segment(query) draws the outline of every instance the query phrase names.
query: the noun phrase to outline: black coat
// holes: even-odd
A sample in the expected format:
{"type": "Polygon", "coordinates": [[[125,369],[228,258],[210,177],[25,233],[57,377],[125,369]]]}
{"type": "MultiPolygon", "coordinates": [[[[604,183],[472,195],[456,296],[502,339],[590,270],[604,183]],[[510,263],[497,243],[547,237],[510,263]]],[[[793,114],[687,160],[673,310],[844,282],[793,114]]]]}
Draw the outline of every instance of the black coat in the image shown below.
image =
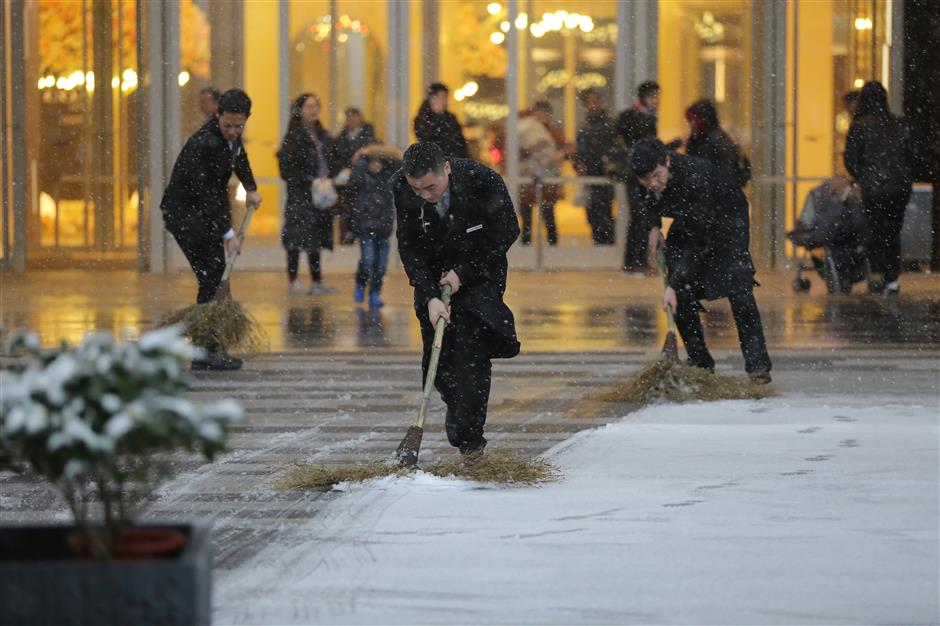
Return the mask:
{"type": "Polygon", "coordinates": [[[240,138],[231,150],[222,135],[217,118],[212,118],[187,140],[176,161],[161,203],[165,224],[171,232],[189,237],[221,238],[231,227],[231,210],[227,188],[232,172],[236,174],[247,192],[257,189],[248,159],[240,138]]]}
{"type": "Polygon", "coordinates": [[[397,230],[399,254],[410,283],[414,288],[414,303],[418,315],[425,315],[428,301],[441,295],[439,280],[445,271],[453,269],[461,280],[461,287],[452,299],[452,306],[476,317],[494,333],[492,358],[508,358],[518,354],[519,346],[512,313],[503,301],[507,278],[507,252],[518,237],[520,231],[511,198],[501,177],[490,168],[469,159],[451,159],[449,212],[439,219],[434,205],[427,203],[413,192],[400,170],[394,181],[394,197],[397,214],[397,230]]]}
{"type": "Polygon", "coordinates": [[[655,138],[657,134],[657,116],[645,112],[635,105],[621,112],[618,117],[616,128],[623,142],[625,148],[628,152],[638,140],[645,138],[655,138]]]}
{"type": "Polygon", "coordinates": [[[312,182],[322,171],[321,164],[328,168],[326,161],[330,148],[330,138],[318,121],[316,131],[323,145],[321,156],[308,132],[299,126],[290,128],[277,154],[280,175],[286,184],[287,193],[281,238],[283,246],[289,250],[312,250],[320,247],[332,250],[332,213],[330,209],[320,210],[313,205],[312,182]]]}
{"type": "Polygon", "coordinates": [[[895,116],[886,113],[882,115],[866,115],[855,119],[850,127],[846,142],[844,158],[846,168],[862,189],[863,202],[867,204],[876,199],[910,194],[913,180],[913,157],[911,136],[906,126],[895,116]]]}
{"type": "Polygon", "coordinates": [[[393,230],[395,209],[392,191],[392,182],[397,173],[397,164],[387,163],[377,175],[368,171],[369,158],[362,155],[353,166],[348,185],[355,195],[355,201],[351,212],[350,231],[359,236],[365,235],[385,239],[390,237],[393,230]]]}
{"type": "Polygon", "coordinates": [[[725,131],[720,128],[715,128],[700,134],[693,133],[686,144],[686,154],[703,159],[714,166],[723,180],[739,187],[744,187],[750,179],[750,164],[739,148],[725,131]]]}
{"type": "Polygon", "coordinates": [[[603,176],[607,174],[608,163],[605,161],[605,157],[609,157],[617,146],[617,133],[613,121],[605,111],[594,114],[588,115],[582,127],[578,129],[576,140],[576,160],[581,166],[585,175],[594,176],[603,176]]]}
{"type": "Polygon", "coordinates": [[[455,116],[449,110],[439,114],[432,111],[428,102],[426,100],[421,106],[414,120],[414,129],[416,137],[422,142],[431,142],[437,144],[447,157],[468,158],[469,154],[466,141],[463,135],[461,125],[455,116]]]}
{"type": "Polygon", "coordinates": [[[372,124],[364,123],[355,137],[351,136],[348,130],[344,129],[332,140],[330,160],[330,176],[336,176],[341,169],[353,167],[352,158],[357,150],[377,142],[372,124]]]}
{"type": "Polygon", "coordinates": [[[670,286],[677,291],[688,289],[695,299],[715,299],[753,288],[755,270],[749,251],[749,221],[747,200],[740,189],[720,179],[716,170],[705,161],[697,158],[670,152],[669,178],[664,192],[653,200],[650,207],[654,226],[661,226],[661,216],[674,218],[668,234],[665,254],[670,286]]]}

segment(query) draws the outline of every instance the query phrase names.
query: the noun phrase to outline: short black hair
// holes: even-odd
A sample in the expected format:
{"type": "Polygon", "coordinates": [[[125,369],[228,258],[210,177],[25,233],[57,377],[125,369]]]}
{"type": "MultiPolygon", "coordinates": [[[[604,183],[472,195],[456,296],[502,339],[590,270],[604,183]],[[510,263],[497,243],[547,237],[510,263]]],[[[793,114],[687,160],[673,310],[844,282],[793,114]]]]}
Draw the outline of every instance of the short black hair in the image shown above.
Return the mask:
{"type": "Polygon", "coordinates": [[[668,155],[668,151],[665,145],[659,139],[647,137],[637,141],[629,152],[629,159],[631,167],[635,176],[642,177],[647,175],[661,165],[665,165],[668,155]]]}
{"type": "Polygon", "coordinates": [[[429,85],[427,91],[427,95],[431,96],[438,93],[443,92],[449,93],[449,88],[444,83],[438,82],[434,82],[429,85]]]}
{"type": "Polygon", "coordinates": [[[404,153],[402,161],[402,168],[405,175],[412,178],[420,178],[432,171],[438,174],[442,173],[446,158],[441,148],[433,142],[418,142],[411,145],[404,153]]]}
{"type": "Polygon", "coordinates": [[[357,115],[362,116],[362,113],[360,109],[354,106],[350,106],[346,108],[344,112],[346,116],[353,115],[357,115]]]}
{"type": "Polygon", "coordinates": [[[661,91],[660,85],[657,82],[650,80],[641,83],[637,89],[637,97],[641,100],[649,96],[661,91]]]}
{"type": "Polygon", "coordinates": [[[217,103],[219,102],[222,94],[218,89],[212,86],[206,86],[199,91],[200,95],[207,94],[217,103]]]}
{"type": "Polygon", "coordinates": [[[541,111],[549,114],[553,114],[553,109],[551,104],[546,100],[537,100],[532,106],[532,111],[541,111]]]}
{"type": "Polygon", "coordinates": [[[600,96],[601,94],[599,90],[593,87],[588,87],[578,93],[578,98],[582,103],[587,101],[588,98],[593,94],[600,96]]]}
{"type": "Polygon", "coordinates": [[[233,88],[223,93],[219,100],[219,114],[228,113],[244,114],[250,117],[251,111],[252,101],[244,91],[237,88],[233,88]]]}

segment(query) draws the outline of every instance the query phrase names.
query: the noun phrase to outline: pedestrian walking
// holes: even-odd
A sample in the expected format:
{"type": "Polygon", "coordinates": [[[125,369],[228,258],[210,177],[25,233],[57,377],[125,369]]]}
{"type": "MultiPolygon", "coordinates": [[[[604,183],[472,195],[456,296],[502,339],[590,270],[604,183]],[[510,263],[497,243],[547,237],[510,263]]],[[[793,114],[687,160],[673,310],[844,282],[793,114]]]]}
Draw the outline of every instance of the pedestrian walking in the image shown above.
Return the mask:
{"type": "Polygon", "coordinates": [[[890,296],[898,294],[900,289],[901,252],[900,235],[905,209],[912,193],[913,173],[913,150],[910,132],[902,121],[890,112],[885,88],[878,81],[870,81],[862,87],[846,142],[844,158],[846,168],[861,189],[863,206],[868,225],[867,249],[870,267],[873,272],[881,275],[881,280],[873,280],[869,287],[872,292],[890,296]]]}
{"type": "MultiPolygon", "coordinates": [[[[636,183],[636,179],[632,172],[626,171],[624,176],[627,190],[630,210],[624,252],[623,271],[631,275],[644,276],[649,273],[647,235],[644,229],[647,220],[645,205],[648,199],[644,188],[636,183]]],[[[645,81],[637,87],[637,99],[631,106],[620,113],[617,120],[617,130],[627,154],[639,139],[657,137],[657,113],[661,92],[659,84],[654,81],[645,81]]]]}
{"type": "Polygon", "coordinates": [[[457,117],[447,110],[448,104],[449,90],[447,86],[441,83],[432,83],[427,90],[427,96],[420,106],[414,121],[414,131],[419,142],[432,142],[438,145],[447,157],[468,158],[469,154],[467,144],[457,117]]]}
{"type": "Polygon", "coordinates": [[[655,196],[650,208],[649,246],[654,251],[665,244],[665,258],[668,271],[668,285],[664,291],[663,302],[675,313],[675,322],[686,348],[690,365],[714,371],[714,361],[707,348],[699,314],[702,309],[699,300],[729,299],[748,375],[757,383],[769,383],[771,367],[758,308],[753,293],[755,269],[749,251],[749,222],[747,201],[741,189],[721,178],[713,166],[701,159],[669,151],[660,140],[648,138],[637,141],[630,154],[631,165],[639,183],[655,196]],[[662,217],[673,218],[666,241],[660,232],[662,217]]]}
{"type": "Polygon", "coordinates": [[[751,166],[748,158],[725,130],[721,128],[715,103],[708,99],[702,99],[692,104],[686,111],[685,116],[690,126],[690,135],[686,143],[686,154],[704,159],[716,168],[721,178],[742,189],[751,179],[751,166]]]}
{"type": "Polygon", "coordinates": [[[561,164],[569,153],[573,152],[565,141],[564,134],[557,126],[552,116],[552,106],[546,101],[537,101],[530,110],[519,113],[518,132],[520,151],[520,175],[525,178],[532,178],[540,184],[540,189],[534,184],[524,183],[520,188],[520,214],[522,221],[522,245],[529,245],[532,237],[532,220],[533,206],[537,205],[541,219],[545,226],[549,246],[555,246],[558,242],[558,235],[555,221],[555,205],[563,196],[562,186],[555,184],[544,183],[544,179],[559,176],[561,164]]]}
{"type": "MultiPolygon", "coordinates": [[[[241,89],[231,89],[220,96],[218,112],[187,140],[176,161],[161,203],[165,226],[180,246],[198,281],[197,303],[208,303],[214,298],[224,273],[227,256],[241,248],[231,222],[231,208],[227,192],[229,177],[234,172],[246,190],[246,204],[258,207],[262,201],[241,138],[251,111],[251,99],[241,89]]],[[[193,369],[225,370],[240,369],[241,360],[223,355],[218,345],[203,346],[208,356],[193,361],[193,369]]]]}
{"type": "Polygon", "coordinates": [[[319,120],[320,100],[314,93],[304,93],[297,97],[292,106],[287,130],[277,154],[281,179],[285,181],[287,190],[281,239],[287,255],[288,293],[292,295],[304,294],[323,295],[337,292],[323,281],[320,248],[332,249],[332,204],[327,200],[314,201],[313,186],[319,185],[330,190],[328,157],[331,139],[319,120]],[[301,252],[306,252],[311,276],[311,287],[307,291],[299,277],[299,264],[301,252]]]}
{"type": "Polygon", "coordinates": [[[369,308],[378,308],[384,305],[380,295],[388,260],[389,240],[393,230],[395,209],[392,191],[392,181],[401,166],[401,154],[399,150],[390,146],[373,145],[358,151],[349,181],[349,187],[354,193],[355,200],[350,219],[350,231],[360,242],[360,258],[355,279],[354,302],[364,303],[367,284],[369,288],[369,308]]]}
{"type": "MultiPolygon", "coordinates": [[[[339,181],[347,182],[352,170],[354,154],[362,148],[377,142],[373,125],[365,121],[360,110],[355,107],[346,107],[344,126],[331,143],[330,168],[330,176],[339,181]]],[[[336,212],[338,216],[339,240],[342,245],[350,245],[355,239],[349,228],[350,217],[355,200],[355,194],[348,184],[337,184],[337,199],[336,212]]]]}
{"type": "MultiPolygon", "coordinates": [[[[606,176],[608,172],[610,153],[614,150],[617,137],[614,123],[607,112],[602,94],[594,88],[590,88],[581,93],[580,97],[587,113],[585,121],[577,134],[577,145],[575,163],[579,173],[586,176],[606,176]]],[[[612,245],[615,240],[612,206],[614,191],[612,185],[588,185],[587,217],[592,233],[592,240],[595,245],[612,245]]]]}
{"type": "Polygon", "coordinates": [[[486,444],[484,432],[491,381],[491,358],[511,358],[520,352],[512,313],[503,301],[507,278],[507,252],[519,235],[519,228],[509,193],[501,177],[491,169],[470,159],[448,158],[436,143],[424,142],[411,145],[404,154],[402,170],[393,183],[399,253],[414,294],[414,304],[423,339],[423,379],[427,373],[435,324],[441,316],[450,324],[444,334],[435,385],[447,407],[445,424],[448,441],[464,455],[481,451],[486,444]],[[443,284],[449,284],[453,293],[449,308],[440,299],[443,284]]]}

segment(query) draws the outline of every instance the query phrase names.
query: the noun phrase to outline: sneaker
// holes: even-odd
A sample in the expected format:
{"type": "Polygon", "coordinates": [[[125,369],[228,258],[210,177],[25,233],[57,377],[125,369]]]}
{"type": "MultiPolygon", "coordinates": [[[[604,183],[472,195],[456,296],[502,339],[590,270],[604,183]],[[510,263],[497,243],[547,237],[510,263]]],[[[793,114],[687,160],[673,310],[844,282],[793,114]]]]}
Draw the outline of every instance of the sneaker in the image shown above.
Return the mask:
{"type": "Polygon", "coordinates": [[[354,301],[357,303],[363,303],[365,295],[365,286],[360,284],[356,284],[354,291],[354,301]]]}
{"type": "Polygon", "coordinates": [[[882,292],[884,296],[898,296],[900,288],[899,281],[896,280],[885,284],[882,292]]]}
{"type": "Polygon", "coordinates": [[[369,308],[379,308],[384,306],[384,303],[377,292],[371,292],[369,298],[369,308]]]}
{"type": "Polygon", "coordinates": [[[210,353],[206,358],[198,359],[194,359],[191,364],[191,371],[236,371],[241,369],[243,363],[241,359],[217,353],[210,353]]]}
{"type": "Polygon", "coordinates": [[[288,287],[288,295],[302,295],[306,293],[303,283],[298,279],[289,282],[288,287]]]}
{"type": "Polygon", "coordinates": [[[323,281],[314,282],[308,292],[311,295],[329,295],[337,293],[339,291],[337,289],[329,286],[323,281]]]}
{"type": "Polygon", "coordinates": [[[756,384],[765,385],[771,383],[772,379],[769,370],[758,370],[758,371],[747,373],[751,381],[756,384]]]}

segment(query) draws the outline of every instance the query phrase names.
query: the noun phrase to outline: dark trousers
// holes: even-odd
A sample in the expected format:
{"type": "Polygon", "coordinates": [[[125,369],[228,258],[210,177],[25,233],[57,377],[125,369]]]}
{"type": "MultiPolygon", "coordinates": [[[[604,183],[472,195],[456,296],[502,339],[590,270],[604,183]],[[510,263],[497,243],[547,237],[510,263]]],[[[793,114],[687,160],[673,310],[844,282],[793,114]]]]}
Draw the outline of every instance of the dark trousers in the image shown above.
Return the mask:
{"type": "Polygon", "coordinates": [[[360,245],[360,259],[358,265],[356,277],[356,284],[364,286],[370,282],[370,293],[380,293],[387,268],[389,249],[389,239],[366,235],[360,235],[359,239],[360,245]]]}
{"type": "Polygon", "coordinates": [[[197,303],[206,303],[211,301],[215,296],[225,270],[226,262],[226,257],[223,239],[203,236],[199,234],[170,230],[172,234],[181,248],[195,275],[198,283],[197,303]]]}
{"type": "Polygon", "coordinates": [[[884,284],[898,280],[901,267],[901,231],[905,209],[910,196],[909,193],[865,199],[864,209],[868,223],[868,235],[867,245],[870,268],[873,272],[882,274],[884,284]]]}
{"type": "MultiPolygon", "coordinates": [[[[556,245],[558,240],[554,209],[555,207],[555,201],[543,200],[539,205],[539,209],[540,217],[545,226],[549,245],[556,245]]],[[[520,204],[520,213],[522,220],[522,229],[521,240],[524,245],[531,243],[532,230],[533,204],[520,204]]]]}
{"type": "Polygon", "coordinates": [[[630,217],[626,235],[623,269],[627,271],[644,271],[649,268],[648,255],[648,230],[646,229],[647,221],[645,207],[645,196],[638,185],[633,184],[627,186],[629,199],[630,217]]]}
{"type": "MultiPolygon", "coordinates": [[[[752,289],[747,290],[728,295],[747,372],[770,371],[772,365],[767,350],[760,316],[752,289]]],[[[685,345],[690,365],[713,370],[715,363],[706,346],[702,324],[699,315],[700,305],[686,290],[677,293],[677,309],[675,317],[676,326],[685,345]]]]}
{"type": "Polygon", "coordinates": [[[612,204],[614,196],[614,191],[612,187],[607,185],[601,186],[590,186],[587,208],[587,218],[592,230],[592,242],[601,245],[609,245],[615,242],[614,230],[614,222],[612,214],[612,204]]]}
{"type": "MultiPolygon", "coordinates": [[[[445,428],[450,445],[457,447],[464,446],[471,449],[477,448],[482,441],[491,384],[490,331],[475,317],[452,308],[451,323],[445,328],[435,385],[447,407],[445,428]]],[[[434,331],[428,319],[426,306],[416,312],[420,322],[424,349],[422,364],[422,385],[427,374],[434,331]]]]}
{"type": "MultiPolygon", "coordinates": [[[[313,248],[306,250],[308,259],[311,277],[314,282],[320,282],[321,279],[320,250],[317,246],[313,248]]],[[[287,269],[288,277],[291,282],[297,279],[299,270],[300,250],[287,250],[287,269]]]]}

